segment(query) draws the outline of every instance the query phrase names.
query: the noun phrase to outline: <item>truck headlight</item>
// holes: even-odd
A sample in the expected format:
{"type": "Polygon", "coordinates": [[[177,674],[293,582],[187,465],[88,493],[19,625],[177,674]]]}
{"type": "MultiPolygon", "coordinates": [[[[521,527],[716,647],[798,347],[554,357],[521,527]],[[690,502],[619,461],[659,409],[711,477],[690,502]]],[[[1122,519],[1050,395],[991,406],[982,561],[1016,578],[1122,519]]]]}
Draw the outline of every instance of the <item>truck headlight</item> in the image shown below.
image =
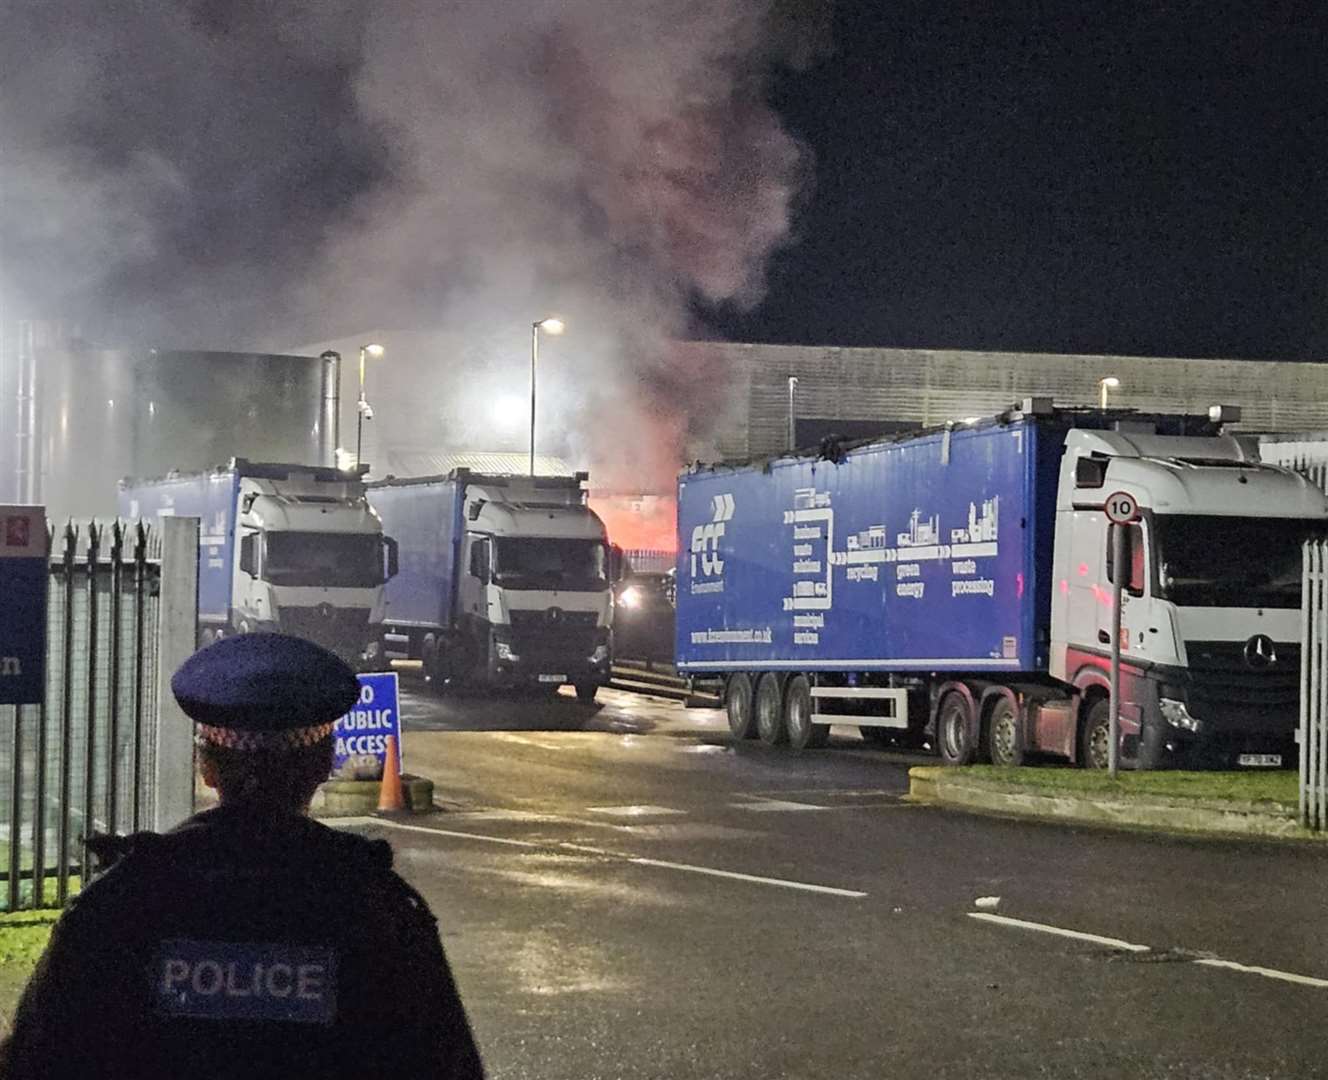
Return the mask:
{"type": "Polygon", "coordinates": [[[595,648],[588,662],[594,664],[599,664],[605,662],[608,658],[609,652],[607,644],[598,644],[595,648]]]}
{"type": "Polygon", "coordinates": [[[1174,727],[1191,732],[1198,732],[1202,722],[1189,713],[1185,702],[1176,699],[1163,697],[1159,699],[1159,708],[1162,716],[1168,723],[1174,727]]]}
{"type": "Polygon", "coordinates": [[[495,651],[497,658],[501,661],[516,663],[520,660],[520,656],[514,650],[510,643],[498,640],[495,644],[495,651]]]}

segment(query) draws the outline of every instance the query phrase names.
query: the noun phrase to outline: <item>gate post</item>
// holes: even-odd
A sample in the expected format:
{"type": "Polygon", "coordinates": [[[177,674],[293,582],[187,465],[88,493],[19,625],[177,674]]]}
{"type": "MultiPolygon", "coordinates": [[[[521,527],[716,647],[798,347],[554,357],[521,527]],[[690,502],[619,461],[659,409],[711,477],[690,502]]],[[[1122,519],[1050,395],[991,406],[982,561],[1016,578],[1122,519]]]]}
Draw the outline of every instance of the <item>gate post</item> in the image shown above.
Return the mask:
{"type": "Polygon", "coordinates": [[[197,638],[199,518],[169,516],[160,519],[162,531],[161,589],[159,602],[156,745],[154,759],[152,830],[160,832],[175,827],[193,813],[194,785],[194,745],[192,721],[181,710],[170,689],[171,676],[195,650],[197,638]]]}

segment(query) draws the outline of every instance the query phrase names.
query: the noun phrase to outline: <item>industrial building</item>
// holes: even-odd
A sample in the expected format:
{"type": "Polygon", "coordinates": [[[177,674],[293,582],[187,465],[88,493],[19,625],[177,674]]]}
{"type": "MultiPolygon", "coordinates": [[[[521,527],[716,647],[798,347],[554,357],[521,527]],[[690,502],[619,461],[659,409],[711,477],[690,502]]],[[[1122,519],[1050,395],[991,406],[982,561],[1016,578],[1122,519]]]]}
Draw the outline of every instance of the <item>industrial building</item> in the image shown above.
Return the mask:
{"type": "Polygon", "coordinates": [[[717,456],[732,460],[782,453],[790,444],[790,417],[796,446],[811,446],[830,433],[852,437],[886,433],[995,413],[1027,395],[1051,396],[1059,406],[1082,406],[1100,403],[1104,389],[1110,406],[1150,411],[1205,413],[1213,403],[1241,405],[1245,431],[1307,432],[1328,429],[1328,365],[1317,363],[878,348],[815,347],[709,342],[681,344],[693,369],[723,373],[727,386],[726,416],[719,429],[707,434],[717,456]]]}

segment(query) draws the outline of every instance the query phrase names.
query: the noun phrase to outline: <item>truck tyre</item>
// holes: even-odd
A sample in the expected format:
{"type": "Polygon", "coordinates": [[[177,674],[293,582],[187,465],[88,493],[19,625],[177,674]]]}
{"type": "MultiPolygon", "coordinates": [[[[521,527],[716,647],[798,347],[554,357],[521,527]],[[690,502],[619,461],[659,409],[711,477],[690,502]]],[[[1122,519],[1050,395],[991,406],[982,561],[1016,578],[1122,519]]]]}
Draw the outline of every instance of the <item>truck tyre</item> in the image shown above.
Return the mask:
{"type": "Polygon", "coordinates": [[[810,692],[810,683],[806,675],[797,675],[790,680],[785,688],[783,719],[790,746],[795,750],[822,748],[827,744],[830,730],[829,725],[813,723],[811,718],[813,710],[813,699],[810,692]]]}
{"type": "Polygon", "coordinates": [[[1107,696],[1099,696],[1091,703],[1086,717],[1081,726],[1078,748],[1078,759],[1081,767],[1089,769],[1107,769],[1109,765],[1110,723],[1110,702],[1107,696]]]}
{"type": "Polygon", "coordinates": [[[595,702],[597,693],[599,686],[597,683],[579,683],[575,685],[575,690],[578,701],[584,704],[592,704],[595,702]]]}
{"type": "Polygon", "coordinates": [[[772,673],[766,673],[761,676],[756,686],[753,710],[755,715],[758,738],[769,747],[787,743],[788,733],[784,723],[782,700],[778,677],[772,673]]]}
{"type": "Polygon", "coordinates": [[[987,752],[992,765],[1008,767],[1022,765],[1024,757],[1023,733],[1017,709],[1007,696],[1001,695],[993,705],[986,727],[987,752]]]}
{"type": "Polygon", "coordinates": [[[727,716],[730,729],[735,738],[742,740],[750,739],[756,737],[756,728],[753,710],[753,689],[750,677],[744,673],[739,673],[729,677],[725,695],[727,716]]]}
{"type": "Polygon", "coordinates": [[[423,640],[421,647],[422,669],[425,681],[431,693],[440,694],[444,691],[445,677],[442,665],[442,659],[438,641],[435,635],[429,633],[423,640]]]}
{"type": "Polygon", "coordinates": [[[951,692],[941,701],[937,715],[937,739],[939,752],[944,765],[963,766],[974,763],[977,748],[973,736],[973,721],[972,710],[969,700],[961,693],[951,692]]]}

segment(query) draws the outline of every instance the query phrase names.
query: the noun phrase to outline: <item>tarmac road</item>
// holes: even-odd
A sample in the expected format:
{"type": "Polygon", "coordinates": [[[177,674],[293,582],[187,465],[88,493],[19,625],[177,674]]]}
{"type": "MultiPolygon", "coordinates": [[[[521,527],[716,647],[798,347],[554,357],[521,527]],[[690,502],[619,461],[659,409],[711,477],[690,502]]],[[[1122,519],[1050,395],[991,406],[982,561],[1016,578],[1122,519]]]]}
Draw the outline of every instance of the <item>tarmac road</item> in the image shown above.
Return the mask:
{"type": "Polygon", "coordinates": [[[399,824],[354,826],[392,839],[400,868],[433,904],[491,1074],[499,1080],[625,1078],[1127,1077],[1219,1078],[1328,1076],[1320,1031],[1328,1010],[1328,852],[1315,846],[1184,839],[978,817],[903,803],[908,764],[926,760],[868,749],[848,730],[827,749],[798,755],[730,741],[722,714],[607,690],[593,711],[569,699],[433,699],[407,678],[403,706],[407,770],[434,778],[445,812],[399,824]]]}

